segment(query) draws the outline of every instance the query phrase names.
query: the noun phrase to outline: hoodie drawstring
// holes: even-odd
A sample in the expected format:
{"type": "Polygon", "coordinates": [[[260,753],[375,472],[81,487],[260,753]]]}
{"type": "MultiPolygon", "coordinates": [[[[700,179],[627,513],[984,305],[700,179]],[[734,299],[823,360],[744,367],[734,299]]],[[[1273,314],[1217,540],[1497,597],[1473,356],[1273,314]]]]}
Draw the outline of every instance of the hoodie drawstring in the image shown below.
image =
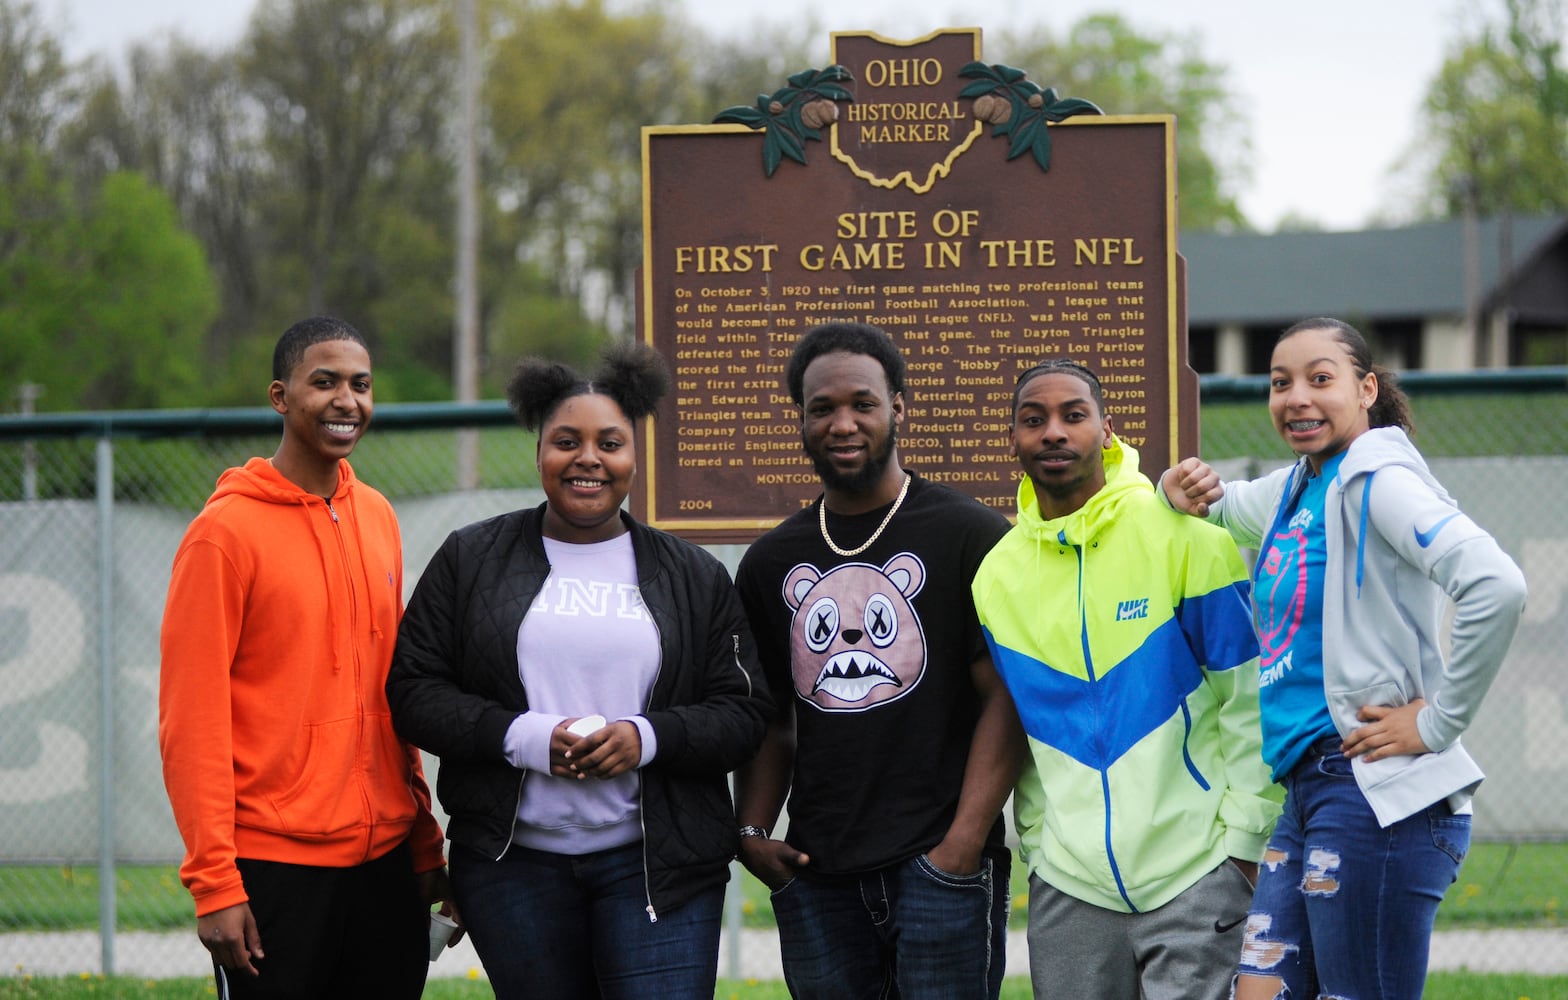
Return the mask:
{"type": "Polygon", "coordinates": [[[1369,517],[1373,480],[1376,474],[1375,470],[1367,474],[1363,491],[1359,522],[1359,532],[1357,541],[1356,566],[1355,575],[1357,596],[1359,600],[1362,585],[1364,568],[1364,555],[1369,517]]]}

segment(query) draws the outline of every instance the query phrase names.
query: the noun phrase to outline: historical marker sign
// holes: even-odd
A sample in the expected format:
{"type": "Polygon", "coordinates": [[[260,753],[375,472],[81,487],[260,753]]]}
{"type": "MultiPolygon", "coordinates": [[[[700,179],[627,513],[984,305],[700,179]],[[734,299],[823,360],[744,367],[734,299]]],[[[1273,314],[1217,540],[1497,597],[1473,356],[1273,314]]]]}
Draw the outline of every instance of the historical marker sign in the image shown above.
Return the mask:
{"type": "Polygon", "coordinates": [[[676,383],[652,433],[639,438],[642,476],[632,503],[647,522],[701,541],[749,541],[819,493],[783,378],[791,346],[813,324],[838,319],[870,322],[887,330],[908,358],[910,379],[900,446],[905,465],[1011,513],[1019,472],[1005,440],[1015,375],[1048,354],[1073,355],[1099,373],[1118,434],[1138,448],[1148,473],[1197,447],[1197,378],[1187,365],[1183,271],[1176,250],[1174,119],[1166,115],[1102,116],[1089,104],[1040,89],[1016,69],[981,62],[978,29],[953,29],[904,43],[861,32],[833,34],[833,66],[800,73],[773,95],[719,116],[729,124],[644,129],[644,255],[639,313],[640,335],[669,358],[676,383]]]}

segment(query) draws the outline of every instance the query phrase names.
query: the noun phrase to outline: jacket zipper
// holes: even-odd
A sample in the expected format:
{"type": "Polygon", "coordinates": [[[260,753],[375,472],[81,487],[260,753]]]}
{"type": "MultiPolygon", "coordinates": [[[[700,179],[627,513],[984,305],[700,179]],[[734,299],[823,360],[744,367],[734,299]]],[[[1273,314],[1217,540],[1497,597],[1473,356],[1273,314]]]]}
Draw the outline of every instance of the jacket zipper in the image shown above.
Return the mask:
{"type": "Polygon", "coordinates": [[[512,844],[518,819],[518,813],[520,809],[523,784],[528,769],[521,769],[517,784],[517,791],[508,831],[508,835],[500,853],[492,860],[497,861],[502,860],[512,844]]]}
{"type": "MultiPolygon", "coordinates": [[[[502,859],[509,850],[514,838],[521,804],[523,784],[529,769],[523,768],[520,772],[517,784],[517,790],[508,830],[508,835],[500,853],[493,860],[498,861],[502,859]]],[[[547,571],[539,589],[530,600],[530,608],[533,600],[537,598],[539,592],[548,580],[554,568],[547,571]]],[[[524,618],[528,610],[525,608],[524,618]]]]}
{"type": "Polygon", "coordinates": [[[738,633],[732,633],[733,658],[736,667],[746,682],[748,696],[753,695],[753,682],[751,676],[746,671],[740,660],[740,643],[738,633]]]}
{"type": "MultiPolygon", "coordinates": [[[[638,789],[639,811],[639,825],[642,836],[642,850],[644,870],[644,886],[647,903],[645,910],[651,923],[657,923],[658,917],[652,898],[648,851],[648,840],[646,824],[646,782],[639,773],[638,789]]],[[[651,710],[654,696],[663,671],[663,641],[657,618],[645,598],[643,604],[648,611],[648,617],[655,630],[660,656],[653,683],[649,689],[649,695],[644,708],[645,714],[651,710]]]]}
{"type": "MultiPolygon", "coordinates": [[[[323,497],[334,527],[334,533],[348,586],[348,592],[352,638],[351,644],[355,704],[362,708],[358,638],[359,630],[357,618],[357,596],[355,592],[351,562],[343,536],[342,524],[330,497],[323,497]]],[[[362,809],[367,818],[374,815],[369,796],[363,781],[355,781],[361,802],[362,809]]],[[[356,747],[363,745],[365,733],[365,713],[359,710],[356,734],[356,747]]],[[[366,854],[368,857],[373,830],[367,829],[366,854]]],[[[356,758],[361,757],[361,751],[356,749],[356,758]]]]}
{"type": "MultiPolygon", "coordinates": [[[[1094,693],[1095,716],[1096,728],[1100,728],[1100,717],[1101,700],[1100,687],[1093,660],[1086,611],[1086,561],[1084,547],[1081,543],[1067,541],[1064,531],[1057,536],[1060,543],[1072,546],[1077,562],[1077,599],[1080,624],[1080,638],[1086,671],[1094,693]]],[[[1126,891],[1115,855],[1112,839],[1112,806],[1108,770],[1101,766],[1100,776],[1105,815],[1104,835],[1106,856],[1118,893],[1133,913],[1139,912],[1126,891]]]]}

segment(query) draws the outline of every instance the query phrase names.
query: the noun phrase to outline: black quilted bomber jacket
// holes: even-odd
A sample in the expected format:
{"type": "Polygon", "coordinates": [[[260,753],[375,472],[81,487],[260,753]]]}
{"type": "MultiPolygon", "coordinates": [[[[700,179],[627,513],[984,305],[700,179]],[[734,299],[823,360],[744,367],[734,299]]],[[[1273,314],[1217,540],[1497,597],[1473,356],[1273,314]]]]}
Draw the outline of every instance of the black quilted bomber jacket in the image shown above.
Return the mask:
{"type": "MultiPolygon", "coordinates": [[[[498,859],[509,847],[525,773],[505,760],[502,741],[514,717],[528,708],[516,658],[517,630],[549,571],[541,537],[543,506],[474,523],[450,534],[420,577],[401,624],[386,691],[398,735],[440,758],[436,795],[450,818],[447,833],[452,842],[498,859]]],[[[702,888],[725,882],[739,843],[726,774],[753,757],[773,712],[751,636],[726,568],[698,546],[639,523],[623,512],[631,531],[641,593],[661,636],[661,665],[646,712],[657,739],[657,756],[641,773],[645,861],[652,912],[676,908],[702,888]]]]}

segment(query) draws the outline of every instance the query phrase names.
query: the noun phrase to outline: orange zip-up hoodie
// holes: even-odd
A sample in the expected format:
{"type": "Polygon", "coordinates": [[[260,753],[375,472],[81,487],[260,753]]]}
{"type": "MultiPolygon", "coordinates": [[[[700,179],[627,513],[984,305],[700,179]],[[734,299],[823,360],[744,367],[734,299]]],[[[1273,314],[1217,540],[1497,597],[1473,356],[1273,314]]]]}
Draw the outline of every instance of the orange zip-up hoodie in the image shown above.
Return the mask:
{"type": "Polygon", "coordinates": [[[260,457],[222,474],[214,494],[188,528],[176,554],[162,623],[159,737],[165,784],[186,848],[180,879],[193,895],[199,916],[247,901],[235,857],[345,868],[373,860],[410,837],[416,872],[440,868],[442,840],[417,750],[394,735],[384,688],[403,605],[400,533],[392,507],[380,493],[356,480],[347,461],[340,462],[338,486],[330,501],[301,490],[260,457]]]}

